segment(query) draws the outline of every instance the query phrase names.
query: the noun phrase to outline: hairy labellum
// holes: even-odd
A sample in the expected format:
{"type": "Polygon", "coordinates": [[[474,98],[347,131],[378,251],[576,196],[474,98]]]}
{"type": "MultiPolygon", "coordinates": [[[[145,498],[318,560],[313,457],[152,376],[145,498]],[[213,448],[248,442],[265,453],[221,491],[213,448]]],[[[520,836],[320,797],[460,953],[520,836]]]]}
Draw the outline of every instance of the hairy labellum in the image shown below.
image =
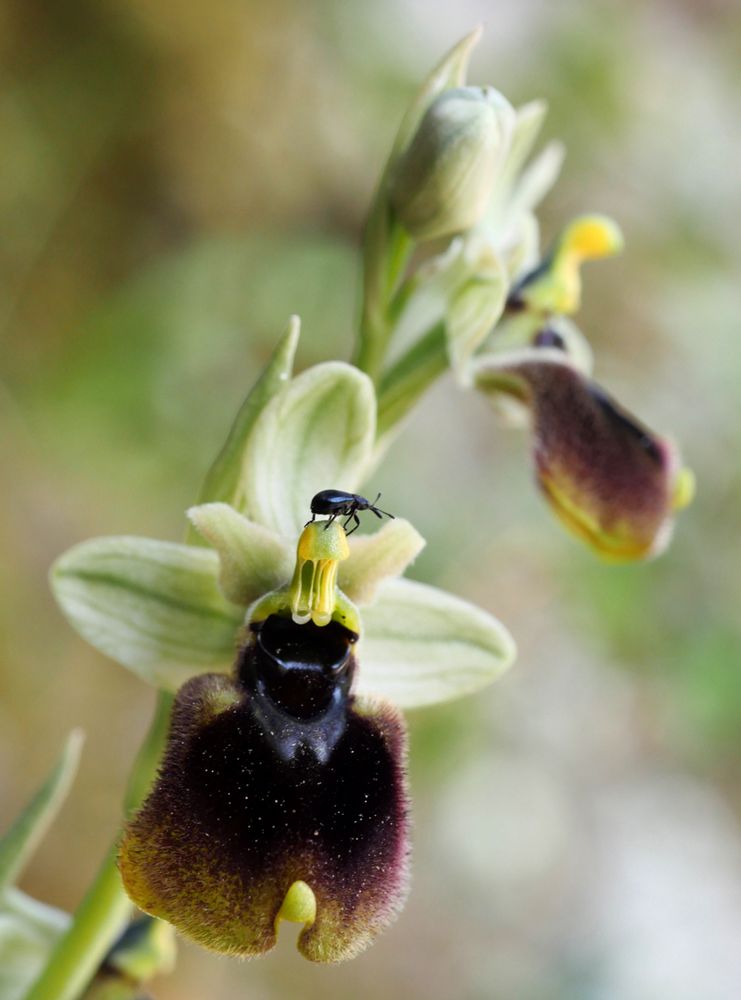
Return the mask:
{"type": "Polygon", "coordinates": [[[234,680],[215,674],[197,676],[182,688],[176,699],[168,745],[159,778],[145,804],[126,829],[120,853],[120,868],[129,894],[142,909],[171,922],[184,934],[217,951],[252,956],[268,950],[275,942],[279,916],[304,922],[298,948],[315,961],[338,961],[356,954],[393,919],[404,899],[407,877],[407,801],[404,769],[405,735],[402,717],[390,705],[360,701],[349,692],[356,663],[351,648],[357,636],[335,622],[323,627],[275,615],[255,625],[238,657],[234,680]],[[314,901],[297,916],[292,901],[297,897],[314,901]]]}

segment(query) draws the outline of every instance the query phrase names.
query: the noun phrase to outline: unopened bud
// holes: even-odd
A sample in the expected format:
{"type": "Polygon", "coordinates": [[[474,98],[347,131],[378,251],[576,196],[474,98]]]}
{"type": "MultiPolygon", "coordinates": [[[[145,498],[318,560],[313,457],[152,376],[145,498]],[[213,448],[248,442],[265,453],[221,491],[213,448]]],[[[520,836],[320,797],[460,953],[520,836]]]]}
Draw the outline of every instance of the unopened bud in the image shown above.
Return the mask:
{"type": "Polygon", "coordinates": [[[390,199],[398,218],[411,235],[418,240],[427,240],[454,234],[470,228],[480,221],[490,200],[497,177],[510,143],[515,114],[508,101],[495,88],[463,87],[445,91],[433,101],[423,117],[411,142],[398,161],[390,180],[390,199]]]}

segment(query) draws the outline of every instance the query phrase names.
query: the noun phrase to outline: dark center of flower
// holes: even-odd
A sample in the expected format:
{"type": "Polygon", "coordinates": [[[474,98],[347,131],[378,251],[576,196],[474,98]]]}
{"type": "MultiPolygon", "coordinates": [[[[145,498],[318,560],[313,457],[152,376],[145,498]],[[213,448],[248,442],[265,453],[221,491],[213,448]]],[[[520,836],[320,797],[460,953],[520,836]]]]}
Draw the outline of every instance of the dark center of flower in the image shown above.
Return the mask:
{"type": "Polygon", "coordinates": [[[325,712],[335,700],[343,700],[349,692],[351,680],[351,645],[358,637],[335,621],[320,627],[312,622],[298,625],[289,617],[271,615],[264,621],[251,625],[255,635],[254,646],[248,646],[241,655],[238,666],[238,678],[253,693],[268,696],[281,711],[297,719],[311,719],[325,712]]]}

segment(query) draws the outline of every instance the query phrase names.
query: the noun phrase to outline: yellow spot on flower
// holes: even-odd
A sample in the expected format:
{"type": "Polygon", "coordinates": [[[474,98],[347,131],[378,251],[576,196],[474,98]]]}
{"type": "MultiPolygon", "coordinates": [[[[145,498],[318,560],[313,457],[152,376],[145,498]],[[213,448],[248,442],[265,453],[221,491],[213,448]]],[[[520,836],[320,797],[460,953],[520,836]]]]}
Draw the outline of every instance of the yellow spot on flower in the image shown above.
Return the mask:
{"type": "Polygon", "coordinates": [[[311,927],[316,917],[316,898],[314,892],[307,883],[301,880],[296,880],[288,889],[275,920],[276,933],[281,920],[303,924],[311,927]]]}
{"type": "Polygon", "coordinates": [[[558,255],[570,255],[579,263],[586,260],[603,258],[620,252],[623,247],[623,238],[621,230],[613,220],[606,216],[593,215],[579,217],[571,222],[562,235],[558,255]]]}
{"type": "Polygon", "coordinates": [[[681,510],[690,505],[694,498],[696,490],[696,478],[694,472],[690,469],[686,467],[680,470],[675,483],[672,501],[672,510],[681,510]]]}

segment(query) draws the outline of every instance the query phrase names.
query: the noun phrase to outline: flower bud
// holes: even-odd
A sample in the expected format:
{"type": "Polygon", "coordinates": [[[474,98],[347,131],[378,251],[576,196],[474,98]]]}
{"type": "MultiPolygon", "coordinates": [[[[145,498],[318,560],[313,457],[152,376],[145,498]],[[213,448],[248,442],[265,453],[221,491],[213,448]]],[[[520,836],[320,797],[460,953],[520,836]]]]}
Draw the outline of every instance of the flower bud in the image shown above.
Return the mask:
{"type": "Polygon", "coordinates": [[[390,199],[400,221],[412,236],[419,240],[427,240],[454,234],[474,226],[484,214],[510,142],[515,112],[506,99],[493,88],[464,87],[444,91],[428,108],[411,142],[397,163],[390,180],[390,199]]]}

